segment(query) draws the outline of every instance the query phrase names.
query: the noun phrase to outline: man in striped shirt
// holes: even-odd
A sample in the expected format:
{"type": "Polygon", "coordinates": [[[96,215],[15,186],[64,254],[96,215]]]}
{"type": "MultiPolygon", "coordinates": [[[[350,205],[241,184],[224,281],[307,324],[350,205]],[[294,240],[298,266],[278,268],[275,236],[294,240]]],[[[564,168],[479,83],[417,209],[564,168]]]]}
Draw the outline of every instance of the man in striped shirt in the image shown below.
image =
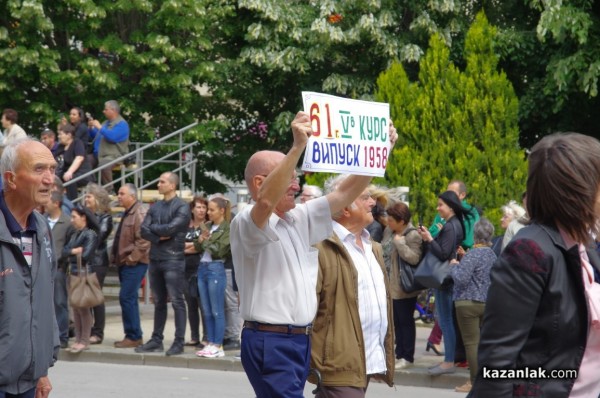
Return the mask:
{"type": "MultiPolygon", "coordinates": [[[[391,295],[389,295],[381,245],[373,241],[365,227],[373,221],[372,211],[375,202],[366,188],[351,205],[332,215],[333,235],[316,246],[319,251],[319,273],[317,283],[318,311],[313,325],[311,366],[321,372],[323,387],[316,397],[341,398],[364,398],[370,378],[377,378],[393,386],[395,359],[393,348],[393,324],[391,295]]],[[[347,176],[340,175],[325,183],[326,194],[335,191],[347,176]]]]}

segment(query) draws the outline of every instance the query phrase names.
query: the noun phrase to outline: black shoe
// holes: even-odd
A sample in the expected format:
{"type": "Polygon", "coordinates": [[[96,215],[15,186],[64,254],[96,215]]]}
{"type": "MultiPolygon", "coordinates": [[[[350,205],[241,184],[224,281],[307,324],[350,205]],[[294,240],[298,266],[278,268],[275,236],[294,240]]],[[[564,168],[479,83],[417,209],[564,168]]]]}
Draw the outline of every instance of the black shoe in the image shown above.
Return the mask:
{"type": "Polygon", "coordinates": [[[60,347],[61,349],[65,349],[68,348],[68,341],[61,341],[60,343],[60,347]]]}
{"type": "Polygon", "coordinates": [[[239,350],[241,346],[239,340],[230,339],[229,338],[227,342],[224,341],[223,348],[224,351],[235,350],[239,350]]]}
{"type": "Polygon", "coordinates": [[[173,343],[172,345],[166,353],[167,356],[179,355],[183,353],[184,351],[183,345],[178,343],[173,343]]]}
{"type": "Polygon", "coordinates": [[[146,343],[142,345],[135,348],[134,351],[138,353],[160,352],[164,352],[164,347],[162,343],[151,339],[146,343]]]}

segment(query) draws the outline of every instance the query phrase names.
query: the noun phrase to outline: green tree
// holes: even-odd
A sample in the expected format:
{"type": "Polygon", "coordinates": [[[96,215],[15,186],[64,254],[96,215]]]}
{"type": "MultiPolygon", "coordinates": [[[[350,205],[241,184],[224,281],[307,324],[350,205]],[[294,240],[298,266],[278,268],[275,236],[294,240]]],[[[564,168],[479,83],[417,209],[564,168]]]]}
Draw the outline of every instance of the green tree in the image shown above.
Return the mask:
{"type": "Polygon", "coordinates": [[[426,220],[431,221],[435,213],[437,194],[444,190],[450,179],[462,179],[468,185],[471,203],[482,207],[494,223],[498,221],[499,207],[510,199],[518,198],[524,187],[526,172],[525,156],[518,144],[518,101],[505,73],[498,71],[498,58],[492,47],[496,29],[489,25],[484,13],[480,13],[467,33],[465,43],[466,68],[462,72],[450,61],[449,50],[439,36],[433,35],[429,48],[419,65],[418,81],[412,83],[401,64],[397,63],[378,77],[376,99],[390,103],[391,117],[399,131],[400,138],[393,151],[387,169],[386,182],[389,186],[406,185],[411,188],[411,207],[426,220]]]}

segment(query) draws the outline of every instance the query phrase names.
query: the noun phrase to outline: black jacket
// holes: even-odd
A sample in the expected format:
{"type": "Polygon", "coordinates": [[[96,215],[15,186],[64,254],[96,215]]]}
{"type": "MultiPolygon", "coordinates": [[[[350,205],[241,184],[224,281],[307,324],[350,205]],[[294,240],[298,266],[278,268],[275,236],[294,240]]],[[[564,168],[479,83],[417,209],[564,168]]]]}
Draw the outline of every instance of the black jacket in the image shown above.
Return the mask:
{"type": "Polygon", "coordinates": [[[160,261],[177,260],[184,260],[185,237],[187,232],[191,216],[188,204],[177,196],[168,201],[162,200],[157,202],[151,206],[141,226],[141,237],[151,242],[150,255],[149,253],[150,260],[160,261]],[[170,239],[160,240],[162,236],[170,239]]]}
{"type": "MultiPolygon", "coordinates": [[[[587,342],[588,322],[587,306],[582,277],[582,268],[577,246],[567,249],[559,232],[553,227],[533,224],[520,230],[503,252],[491,271],[491,285],[488,293],[478,354],[479,370],[469,397],[482,397],[487,398],[520,396],[554,398],[568,398],[575,379],[483,379],[483,366],[489,369],[508,369],[541,368],[549,372],[556,369],[579,369],[587,342]]],[[[596,270],[600,269],[600,259],[592,249],[587,251],[590,261],[596,270]]]]}
{"type": "Polygon", "coordinates": [[[447,221],[440,232],[433,241],[429,242],[427,246],[427,250],[432,252],[436,257],[442,261],[449,260],[456,257],[457,246],[464,240],[463,228],[458,218],[454,216],[447,221]]]}
{"type": "Polygon", "coordinates": [[[71,274],[77,274],[77,257],[71,254],[72,248],[83,247],[82,258],[82,267],[86,267],[87,271],[91,272],[89,265],[92,258],[94,256],[98,241],[98,238],[96,232],[88,228],[84,228],[83,230],[74,232],[71,237],[68,243],[66,243],[63,249],[63,256],[68,258],[71,274]]]}
{"type": "Polygon", "coordinates": [[[97,247],[93,258],[91,262],[92,267],[101,267],[109,265],[109,260],[107,248],[107,240],[109,236],[113,229],[113,222],[111,214],[107,213],[100,214],[96,212],[96,216],[99,224],[98,241],[97,247]]]}

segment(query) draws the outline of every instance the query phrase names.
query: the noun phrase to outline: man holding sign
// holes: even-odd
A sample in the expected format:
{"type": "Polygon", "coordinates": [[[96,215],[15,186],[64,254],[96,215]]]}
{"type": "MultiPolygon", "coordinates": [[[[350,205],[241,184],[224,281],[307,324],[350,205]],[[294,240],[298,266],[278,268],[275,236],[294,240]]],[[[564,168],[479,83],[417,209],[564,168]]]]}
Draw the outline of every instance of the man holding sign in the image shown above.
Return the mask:
{"type": "MultiPolygon", "coordinates": [[[[249,160],[245,170],[245,179],[254,204],[245,207],[232,221],[230,238],[234,264],[240,296],[240,311],[244,321],[241,352],[242,364],[258,397],[303,397],[303,391],[309,368],[311,323],[317,311],[316,284],[318,270],[318,252],[312,246],[332,234],[331,214],[336,213],[352,203],[370,183],[371,176],[351,175],[332,193],[296,206],[294,199],[299,189],[295,168],[313,132],[310,115],[300,111],[291,124],[294,141],[292,147],[287,154],[270,151],[258,151],[249,160]]],[[[389,138],[392,146],[398,137],[394,128],[390,123],[389,138]]]]}

